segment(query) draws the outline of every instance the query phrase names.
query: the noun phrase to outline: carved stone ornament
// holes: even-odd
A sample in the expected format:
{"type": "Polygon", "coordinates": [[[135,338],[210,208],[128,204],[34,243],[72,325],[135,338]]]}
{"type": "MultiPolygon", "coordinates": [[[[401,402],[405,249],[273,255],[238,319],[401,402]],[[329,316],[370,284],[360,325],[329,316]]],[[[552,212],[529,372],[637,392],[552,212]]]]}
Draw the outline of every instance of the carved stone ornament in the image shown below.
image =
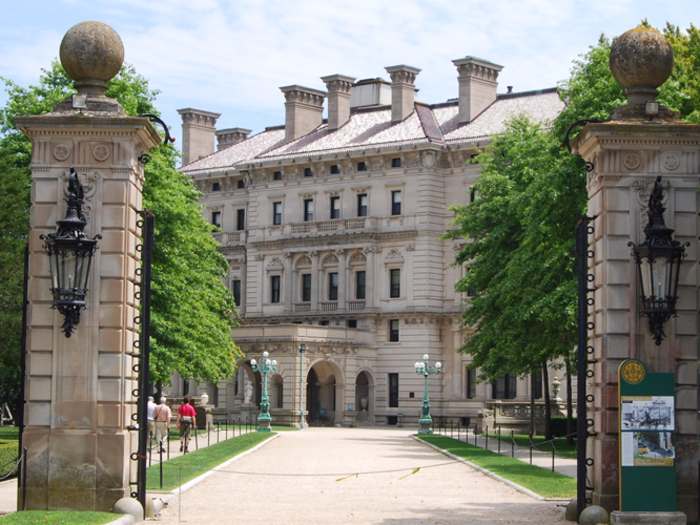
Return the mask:
{"type": "Polygon", "coordinates": [[[351,265],[362,265],[366,264],[366,258],[361,252],[357,252],[350,258],[349,263],[351,265]]]}
{"type": "Polygon", "coordinates": [[[662,163],[664,167],[668,170],[675,170],[680,165],[680,160],[677,154],[672,152],[667,152],[662,157],[662,163]]]}
{"type": "Polygon", "coordinates": [[[631,170],[635,170],[640,166],[641,162],[640,156],[636,153],[630,152],[623,156],[623,163],[626,168],[631,170]]]}
{"type": "Polygon", "coordinates": [[[332,254],[329,254],[324,258],[322,263],[322,267],[337,266],[338,264],[338,260],[336,256],[332,254]]]}
{"type": "Polygon", "coordinates": [[[312,264],[311,259],[307,256],[305,255],[300,257],[297,261],[295,265],[295,268],[310,268],[312,264]]]}
{"type": "Polygon", "coordinates": [[[264,260],[264,255],[259,253],[260,254],[256,254],[255,259],[256,261],[260,261],[264,260]]]}
{"type": "Polygon", "coordinates": [[[414,243],[408,243],[406,246],[406,251],[413,251],[415,250],[415,246],[414,243]]]}
{"type": "Polygon", "coordinates": [[[424,152],[422,155],[422,161],[423,167],[428,168],[432,168],[435,164],[436,156],[435,158],[435,153],[431,151],[427,151],[429,152],[424,152]]]}
{"type": "Polygon", "coordinates": [[[65,144],[59,144],[54,147],[53,154],[56,159],[60,161],[64,161],[69,158],[70,152],[70,148],[65,144]]]}
{"type": "Polygon", "coordinates": [[[268,264],[267,267],[268,270],[273,269],[279,269],[283,268],[283,264],[281,260],[277,257],[273,257],[268,264]]]}
{"type": "Polygon", "coordinates": [[[392,248],[388,253],[385,258],[387,260],[403,260],[403,256],[399,250],[395,248],[392,248]]]}
{"type": "Polygon", "coordinates": [[[110,155],[110,151],[109,147],[104,144],[97,144],[93,149],[92,153],[94,158],[99,161],[104,161],[108,159],[110,155]]]}

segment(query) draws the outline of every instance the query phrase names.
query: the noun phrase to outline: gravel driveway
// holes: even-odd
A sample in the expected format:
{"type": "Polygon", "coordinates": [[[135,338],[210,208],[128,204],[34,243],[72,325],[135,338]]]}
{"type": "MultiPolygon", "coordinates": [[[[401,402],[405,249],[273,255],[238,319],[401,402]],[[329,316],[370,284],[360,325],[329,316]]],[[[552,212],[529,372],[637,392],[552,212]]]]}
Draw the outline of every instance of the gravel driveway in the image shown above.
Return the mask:
{"type": "Polygon", "coordinates": [[[562,522],[564,516],[552,504],[537,501],[446,457],[410,439],[410,429],[364,429],[308,428],[302,431],[286,432],[257,451],[231,464],[222,472],[213,474],[183,495],[172,499],[162,513],[162,524],[263,524],[267,525],[398,524],[531,524],[545,525],[562,522]]]}

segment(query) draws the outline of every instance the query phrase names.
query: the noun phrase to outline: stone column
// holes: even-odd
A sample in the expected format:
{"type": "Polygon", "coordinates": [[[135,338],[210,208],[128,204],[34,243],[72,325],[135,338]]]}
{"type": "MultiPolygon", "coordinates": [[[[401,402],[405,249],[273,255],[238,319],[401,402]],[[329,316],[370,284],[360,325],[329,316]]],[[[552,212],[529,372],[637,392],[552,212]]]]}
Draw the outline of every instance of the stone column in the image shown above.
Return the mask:
{"type": "Polygon", "coordinates": [[[336,252],[338,259],[338,310],[347,310],[346,294],[347,282],[346,253],[344,248],[338,248],[336,252]]]}
{"type": "Polygon", "coordinates": [[[103,96],[109,80],[118,73],[124,56],[120,37],[109,26],[96,22],[85,22],[70,29],[61,43],[60,56],[79,93],[57,104],[49,114],[15,118],[17,125],[32,141],[32,209],[31,213],[27,357],[26,404],[24,444],[27,448],[27,509],[110,510],[118,499],[129,496],[130,454],[137,441],[129,429],[136,400],[131,394],[138,384],[131,365],[135,364],[133,341],[138,339],[138,301],[134,299],[134,283],[140,256],[136,249],[139,239],[137,210],[142,209],[143,166],[137,158],[160,143],[160,138],[147,119],[127,117],[118,102],[103,96]],[[101,235],[88,284],[87,305],[71,338],[61,333],[62,315],[51,308],[49,261],[38,236],[56,231],[56,221],[64,217],[69,166],[75,166],[85,190],[84,212],[89,236],[101,235]]]}
{"type": "Polygon", "coordinates": [[[293,282],[296,277],[296,273],[292,271],[292,264],[293,254],[289,251],[284,251],[284,268],[283,272],[284,286],[284,311],[286,315],[293,312],[293,282]]]}
{"type": "Polygon", "coordinates": [[[700,458],[697,415],[697,358],[698,212],[700,208],[700,126],[681,121],[677,114],[654,102],[658,87],[669,77],[673,66],[672,50],[661,34],[654,31],[637,29],[626,33],[617,40],[611,53],[611,70],[616,79],[627,91],[628,104],[617,109],[607,122],[587,125],[575,140],[574,149],[593,167],[588,176],[588,214],[597,217],[591,224],[595,232],[589,236],[589,245],[596,255],[589,263],[596,290],[589,317],[596,327],[589,334],[589,344],[594,347],[594,377],[588,380],[588,391],[596,399],[589,407],[589,418],[593,418],[595,438],[588,439],[589,456],[595,460],[588,472],[594,487],[592,503],[612,510],[619,509],[618,369],[621,362],[630,357],[644,361],[649,372],[674,373],[676,378],[676,449],[678,509],[686,514],[689,524],[698,521],[698,462],[700,458]],[[691,243],[687,257],[681,266],[677,308],[678,315],[664,324],[665,338],[660,346],[656,345],[650,332],[648,319],[641,317],[637,270],[627,242],[641,243],[644,239],[649,195],[657,175],[662,175],[664,187],[665,223],[674,230],[676,240],[691,243]]]}
{"type": "Polygon", "coordinates": [[[317,250],[313,250],[308,253],[312,261],[311,272],[311,312],[317,312],[319,308],[319,298],[322,292],[322,282],[320,281],[319,270],[319,259],[317,250]]]}

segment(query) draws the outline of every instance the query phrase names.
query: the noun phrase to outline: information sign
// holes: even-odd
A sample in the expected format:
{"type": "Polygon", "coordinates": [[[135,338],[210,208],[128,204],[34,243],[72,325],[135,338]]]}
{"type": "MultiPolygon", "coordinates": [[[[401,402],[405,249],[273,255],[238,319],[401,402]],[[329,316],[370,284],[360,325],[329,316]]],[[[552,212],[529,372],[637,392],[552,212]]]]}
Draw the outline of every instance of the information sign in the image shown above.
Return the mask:
{"type": "Polygon", "coordinates": [[[629,359],[620,364],[619,373],[620,482],[620,507],[622,511],[676,511],[675,427],[675,388],[674,373],[647,373],[645,365],[637,359],[629,359]]]}

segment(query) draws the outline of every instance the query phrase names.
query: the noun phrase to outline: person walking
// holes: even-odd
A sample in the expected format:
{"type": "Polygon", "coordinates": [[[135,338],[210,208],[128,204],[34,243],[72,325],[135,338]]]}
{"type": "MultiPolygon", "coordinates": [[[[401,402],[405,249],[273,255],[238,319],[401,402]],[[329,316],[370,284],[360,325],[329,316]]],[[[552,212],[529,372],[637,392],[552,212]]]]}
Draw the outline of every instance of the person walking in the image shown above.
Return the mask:
{"type": "Polygon", "coordinates": [[[180,432],[180,451],[185,453],[189,453],[188,446],[190,439],[190,434],[191,430],[196,430],[196,412],[193,406],[193,402],[191,396],[187,395],[184,399],[184,404],[179,407],[177,422],[180,432]]]}
{"type": "Polygon", "coordinates": [[[153,396],[149,396],[147,406],[147,413],[148,427],[147,425],[148,433],[148,447],[150,451],[152,445],[152,441],[155,436],[155,432],[154,411],[157,406],[155,402],[153,396]]]}
{"type": "Polygon", "coordinates": [[[166,452],[164,445],[164,440],[166,440],[169,432],[169,425],[172,414],[171,409],[167,406],[165,397],[161,397],[160,402],[154,411],[154,416],[156,435],[156,440],[160,448],[160,452],[166,452]]]}

